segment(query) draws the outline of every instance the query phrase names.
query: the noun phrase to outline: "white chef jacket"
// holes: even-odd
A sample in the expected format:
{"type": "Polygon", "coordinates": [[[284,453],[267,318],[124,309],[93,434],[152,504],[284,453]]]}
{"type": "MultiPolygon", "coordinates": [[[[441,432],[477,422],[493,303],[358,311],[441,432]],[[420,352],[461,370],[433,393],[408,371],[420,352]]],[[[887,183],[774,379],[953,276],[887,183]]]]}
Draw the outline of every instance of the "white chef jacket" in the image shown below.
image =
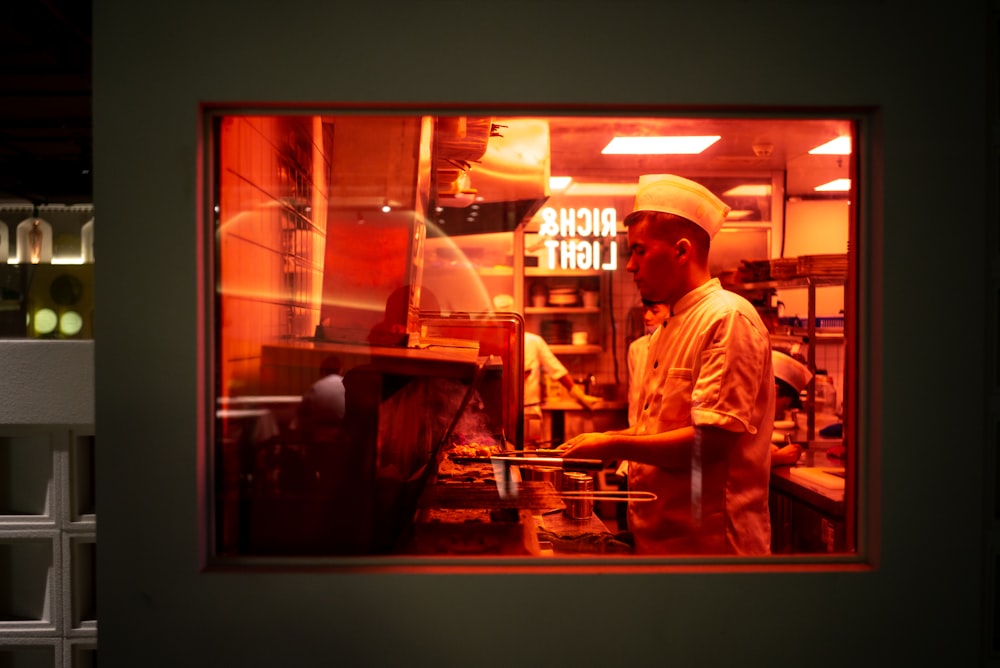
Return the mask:
{"type": "Polygon", "coordinates": [[[630,344],[627,353],[628,385],[628,426],[634,426],[637,420],[642,392],[642,375],[644,371],[651,337],[651,333],[645,333],[630,344]]]}
{"type": "Polygon", "coordinates": [[[552,352],[542,337],[528,331],[524,335],[524,370],[525,374],[523,402],[526,407],[538,405],[541,401],[541,389],[542,375],[545,374],[555,381],[569,373],[565,367],[552,352]]]}
{"type": "Polygon", "coordinates": [[[651,337],[642,386],[642,404],[635,429],[636,434],[658,433],[686,426],[713,426],[739,434],[733,449],[715,456],[701,451],[696,441],[689,464],[675,470],[629,461],[629,489],[656,493],[656,501],[629,503],[629,526],[634,534],[637,554],[715,554],[762,555],[770,552],[770,523],[768,507],[770,444],[774,410],[774,384],[768,331],[753,306],[741,296],[723,289],[718,279],[712,279],[678,300],[670,315],[651,337]]]}

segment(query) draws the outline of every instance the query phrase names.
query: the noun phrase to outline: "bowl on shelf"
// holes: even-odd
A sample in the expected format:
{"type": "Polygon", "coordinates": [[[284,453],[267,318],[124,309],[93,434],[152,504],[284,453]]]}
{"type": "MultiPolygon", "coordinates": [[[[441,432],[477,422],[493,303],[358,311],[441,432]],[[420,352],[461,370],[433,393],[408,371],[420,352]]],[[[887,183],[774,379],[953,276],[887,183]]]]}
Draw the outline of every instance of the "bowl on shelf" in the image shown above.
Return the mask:
{"type": "Polygon", "coordinates": [[[548,294],[548,303],[553,306],[573,306],[577,304],[579,299],[579,294],[577,290],[572,288],[551,288],[548,294]]]}

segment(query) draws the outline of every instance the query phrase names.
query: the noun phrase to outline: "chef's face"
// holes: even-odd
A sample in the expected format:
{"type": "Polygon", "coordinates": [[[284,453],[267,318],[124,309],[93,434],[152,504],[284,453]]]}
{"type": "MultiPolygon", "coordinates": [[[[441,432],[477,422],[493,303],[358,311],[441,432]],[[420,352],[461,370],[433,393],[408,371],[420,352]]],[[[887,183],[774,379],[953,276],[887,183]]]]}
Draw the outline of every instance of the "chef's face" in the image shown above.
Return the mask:
{"type": "Polygon", "coordinates": [[[662,323],[669,313],[669,307],[661,303],[655,303],[648,306],[644,307],[643,314],[644,325],[647,332],[651,332],[662,323]]]}
{"type": "Polygon", "coordinates": [[[667,240],[666,235],[655,232],[649,218],[643,218],[629,225],[627,229],[630,257],[625,269],[633,275],[633,279],[643,299],[672,305],[683,293],[677,245],[667,240]]]}

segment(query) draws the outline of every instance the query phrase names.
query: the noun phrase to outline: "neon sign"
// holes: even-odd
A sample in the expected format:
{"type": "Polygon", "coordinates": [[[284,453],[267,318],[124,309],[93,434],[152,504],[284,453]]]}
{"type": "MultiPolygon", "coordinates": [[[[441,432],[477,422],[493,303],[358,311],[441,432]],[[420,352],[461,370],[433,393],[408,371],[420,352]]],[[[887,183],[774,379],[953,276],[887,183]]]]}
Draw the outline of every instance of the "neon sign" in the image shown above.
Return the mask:
{"type": "Polygon", "coordinates": [[[592,209],[582,208],[558,208],[546,207],[541,210],[542,222],[538,232],[541,237],[550,237],[543,242],[547,249],[548,269],[615,270],[617,266],[617,213],[615,208],[592,209]]]}

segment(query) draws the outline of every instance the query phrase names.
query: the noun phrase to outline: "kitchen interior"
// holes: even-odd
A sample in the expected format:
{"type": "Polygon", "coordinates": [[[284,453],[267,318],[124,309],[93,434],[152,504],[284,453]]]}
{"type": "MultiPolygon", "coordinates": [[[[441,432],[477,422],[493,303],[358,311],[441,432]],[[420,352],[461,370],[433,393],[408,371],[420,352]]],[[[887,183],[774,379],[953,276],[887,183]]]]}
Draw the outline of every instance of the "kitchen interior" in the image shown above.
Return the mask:
{"type": "Polygon", "coordinates": [[[770,330],[773,348],[802,360],[814,374],[801,395],[801,408],[776,417],[774,443],[799,443],[803,455],[794,465],[771,468],[772,554],[847,554],[854,549],[854,453],[844,414],[851,390],[849,255],[854,224],[855,123],[847,117],[764,118],[747,116],[588,115],[246,114],[223,110],[213,115],[207,211],[214,242],[214,413],[210,431],[208,537],[213,560],[229,564],[322,557],[629,557],[620,540],[625,502],[642,503],[623,488],[614,468],[524,451],[523,334],[540,334],[574,379],[600,402],[586,411],[556,382],[545,382],[542,444],[551,448],[578,433],[628,427],[628,344],[644,334],[640,298],[625,267],[629,251],[623,220],[631,209],[639,174],[672,172],[701,182],[733,208],[712,246],[711,273],[753,303],[770,330]]]}

